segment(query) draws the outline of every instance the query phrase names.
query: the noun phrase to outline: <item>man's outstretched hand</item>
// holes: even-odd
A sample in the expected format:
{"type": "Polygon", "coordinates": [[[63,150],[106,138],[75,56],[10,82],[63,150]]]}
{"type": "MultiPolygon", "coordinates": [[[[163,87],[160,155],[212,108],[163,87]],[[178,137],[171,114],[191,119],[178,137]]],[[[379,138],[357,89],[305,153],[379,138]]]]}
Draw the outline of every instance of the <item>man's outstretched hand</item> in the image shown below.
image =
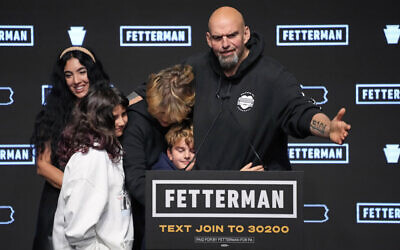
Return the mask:
{"type": "Polygon", "coordinates": [[[348,135],[351,128],[351,125],[346,123],[342,119],[346,111],[345,108],[341,108],[337,114],[333,119],[330,124],[329,137],[332,142],[339,144],[343,144],[344,141],[348,135]]]}

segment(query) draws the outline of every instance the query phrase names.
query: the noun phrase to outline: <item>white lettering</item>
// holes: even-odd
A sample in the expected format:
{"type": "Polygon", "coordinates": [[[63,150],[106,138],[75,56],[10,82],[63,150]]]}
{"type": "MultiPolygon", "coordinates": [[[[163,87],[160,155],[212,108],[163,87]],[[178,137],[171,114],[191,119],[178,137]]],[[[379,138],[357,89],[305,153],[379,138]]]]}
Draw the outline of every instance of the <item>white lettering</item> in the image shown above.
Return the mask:
{"type": "Polygon", "coordinates": [[[1,30],[0,33],[0,41],[16,41],[18,42],[23,41],[27,41],[28,39],[28,31],[24,30],[1,30]]]}
{"type": "Polygon", "coordinates": [[[261,190],[259,200],[257,206],[257,208],[262,208],[262,207],[266,208],[270,208],[269,200],[268,199],[267,192],[265,190],[261,190]]]}
{"type": "Polygon", "coordinates": [[[283,190],[279,190],[279,192],[278,194],[278,190],[272,190],[272,208],[283,208],[284,206],[284,194],[283,190]]]}
{"type": "Polygon", "coordinates": [[[335,34],[336,33],[332,30],[329,30],[329,40],[335,40],[336,39],[335,34]]]}
{"type": "Polygon", "coordinates": [[[225,202],[224,204],[225,199],[224,194],[225,196],[225,190],[216,190],[216,208],[225,208],[225,202]]]}
{"type": "Polygon", "coordinates": [[[336,38],[334,39],[338,40],[342,40],[342,30],[336,30],[336,38]]]}
{"type": "Polygon", "coordinates": [[[6,150],[0,150],[0,160],[6,160],[6,150]]]}
{"type": "Polygon", "coordinates": [[[163,41],[170,41],[171,39],[171,31],[164,31],[163,34],[163,41]]]}
{"type": "Polygon", "coordinates": [[[378,89],[380,88],[371,88],[369,89],[363,89],[361,90],[362,94],[362,100],[400,100],[400,89],[396,88],[384,88],[378,89]]]}
{"type": "Polygon", "coordinates": [[[250,190],[248,194],[246,191],[247,190],[242,190],[241,194],[242,196],[242,207],[244,208],[248,205],[250,205],[251,208],[253,208],[255,207],[254,190],[250,190]]]}
{"type": "Polygon", "coordinates": [[[342,159],[343,157],[343,148],[339,147],[331,148],[307,148],[303,147],[301,148],[290,148],[288,149],[288,153],[289,159],[342,159]]]}
{"type": "Polygon", "coordinates": [[[171,189],[166,189],[165,192],[165,206],[166,208],[170,208],[171,206],[171,202],[174,201],[174,197],[171,195],[175,194],[175,190],[171,189]]]}
{"type": "Polygon", "coordinates": [[[284,208],[284,190],[260,190],[259,193],[254,190],[234,190],[216,189],[218,190],[206,189],[202,190],[196,189],[165,189],[165,208],[170,208],[176,206],[176,208],[188,208],[186,207],[196,208],[200,205],[206,208],[257,208],[261,209],[266,208],[284,208]]]}
{"type": "MultiPolygon", "coordinates": [[[[288,38],[288,30],[283,30],[283,40],[287,40],[288,38]]],[[[0,39],[1,37],[1,32],[0,34],[0,39]]]]}
{"type": "Polygon", "coordinates": [[[389,207],[381,207],[383,208],[377,207],[364,207],[362,211],[363,213],[363,218],[368,219],[400,219],[400,208],[389,207]]]}
{"type": "Polygon", "coordinates": [[[205,206],[206,208],[210,208],[210,197],[212,193],[213,195],[214,191],[212,190],[202,190],[202,194],[206,195],[205,196],[205,206]]]}
{"type": "Polygon", "coordinates": [[[235,190],[228,190],[227,198],[228,200],[228,208],[238,208],[239,206],[238,201],[239,193],[235,190]]]}
{"type": "Polygon", "coordinates": [[[172,39],[170,40],[174,41],[178,41],[178,38],[177,33],[178,32],[174,31],[172,33],[172,39]]]}
{"type": "Polygon", "coordinates": [[[185,204],[186,198],[185,193],[186,195],[186,190],[179,190],[181,189],[177,190],[177,207],[180,208],[186,208],[186,202],[185,204]]]}
{"type": "Polygon", "coordinates": [[[333,29],[301,29],[287,30],[287,29],[282,31],[282,38],[285,42],[286,40],[293,41],[297,41],[301,40],[306,41],[312,41],[333,40],[337,40],[339,41],[343,39],[343,31],[339,29],[331,30],[333,29]]]}
{"type": "Polygon", "coordinates": [[[322,30],[320,31],[321,35],[321,40],[328,40],[328,30],[322,30]]]}
{"type": "Polygon", "coordinates": [[[196,190],[192,189],[190,190],[188,190],[188,192],[192,197],[192,207],[195,208],[197,207],[197,195],[200,194],[200,190],[196,190]]]}
{"type": "Polygon", "coordinates": [[[178,41],[185,41],[185,31],[179,31],[178,34],[178,41]]]}

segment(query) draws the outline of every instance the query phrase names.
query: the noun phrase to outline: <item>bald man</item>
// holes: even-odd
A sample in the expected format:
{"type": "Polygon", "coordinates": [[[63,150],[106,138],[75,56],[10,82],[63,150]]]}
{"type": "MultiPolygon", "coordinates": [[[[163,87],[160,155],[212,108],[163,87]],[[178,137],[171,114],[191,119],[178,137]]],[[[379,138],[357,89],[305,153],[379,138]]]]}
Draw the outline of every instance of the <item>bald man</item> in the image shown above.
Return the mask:
{"type": "Polygon", "coordinates": [[[229,7],[223,7],[216,10],[211,16],[208,24],[209,30],[206,34],[207,43],[217,57],[220,65],[224,73],[227,77],[233,76],[242,62],[249,55],[249,49],[244,45],[250,40],[250,30],[248,26],[245,26],[243,17],[236,9],[229,7]]]}
{"type": "Polygon", "coordinates": [[[302,138],[312,135],[328,138],[335,143],[342,144],[351,126],[341,120],[346,110],[341,109],[332,121],[322,113],[320,107],[316,106],[313,101],[302,94],[300,86],[295,78],[273,59],[263,55],[264,45],[260,36],[256,33],[251,33],[249,27],[245,25],[242,13],[231,7],[221,7],[214,11],[210,17],[208,25],[209,30],[206,34],[207,43],[211,49],[209,52],[190,58],[186,62],[194,67],[196,86],[196,100],[194,110],[194,127],[196,162],[194,169],[205,170],[237,170],[246,164],[251,162],[254,166],[261,164],[268,170],[291,170],[287,151],[288,135],[298,138],[302,138]]]}

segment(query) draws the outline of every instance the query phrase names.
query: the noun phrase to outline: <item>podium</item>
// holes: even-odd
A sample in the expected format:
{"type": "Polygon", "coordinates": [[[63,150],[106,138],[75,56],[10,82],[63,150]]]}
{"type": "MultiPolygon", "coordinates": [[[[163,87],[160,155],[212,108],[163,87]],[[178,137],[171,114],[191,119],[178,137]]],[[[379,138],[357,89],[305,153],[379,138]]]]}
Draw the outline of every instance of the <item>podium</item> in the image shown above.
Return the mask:
{"type": "Polygon", "coordinates": [[[303,197],[302,192],[303,172],[289,171],[243,172],[237,171],[146,171],[146,249],[152,250],[161,249],[186,249],[252,249],[273,250],[278,249],[303,250],[303,197]]]}

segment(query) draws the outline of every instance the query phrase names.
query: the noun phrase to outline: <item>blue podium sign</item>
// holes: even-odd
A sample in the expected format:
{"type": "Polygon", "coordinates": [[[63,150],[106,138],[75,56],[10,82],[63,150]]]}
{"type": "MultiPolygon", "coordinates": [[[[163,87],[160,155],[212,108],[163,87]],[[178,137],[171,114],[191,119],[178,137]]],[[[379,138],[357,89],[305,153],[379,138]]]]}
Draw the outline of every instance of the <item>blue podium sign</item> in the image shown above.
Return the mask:
{"type": "Polygon", "coordinates": [[[273,249],[303,249],[303,210],[302,185],[303,173],[291,171],[283,172],[251,172],[229,171],[193,171],[189,172],[177,171],[147,171],[146,176],[146,249],[273,249]]]}

